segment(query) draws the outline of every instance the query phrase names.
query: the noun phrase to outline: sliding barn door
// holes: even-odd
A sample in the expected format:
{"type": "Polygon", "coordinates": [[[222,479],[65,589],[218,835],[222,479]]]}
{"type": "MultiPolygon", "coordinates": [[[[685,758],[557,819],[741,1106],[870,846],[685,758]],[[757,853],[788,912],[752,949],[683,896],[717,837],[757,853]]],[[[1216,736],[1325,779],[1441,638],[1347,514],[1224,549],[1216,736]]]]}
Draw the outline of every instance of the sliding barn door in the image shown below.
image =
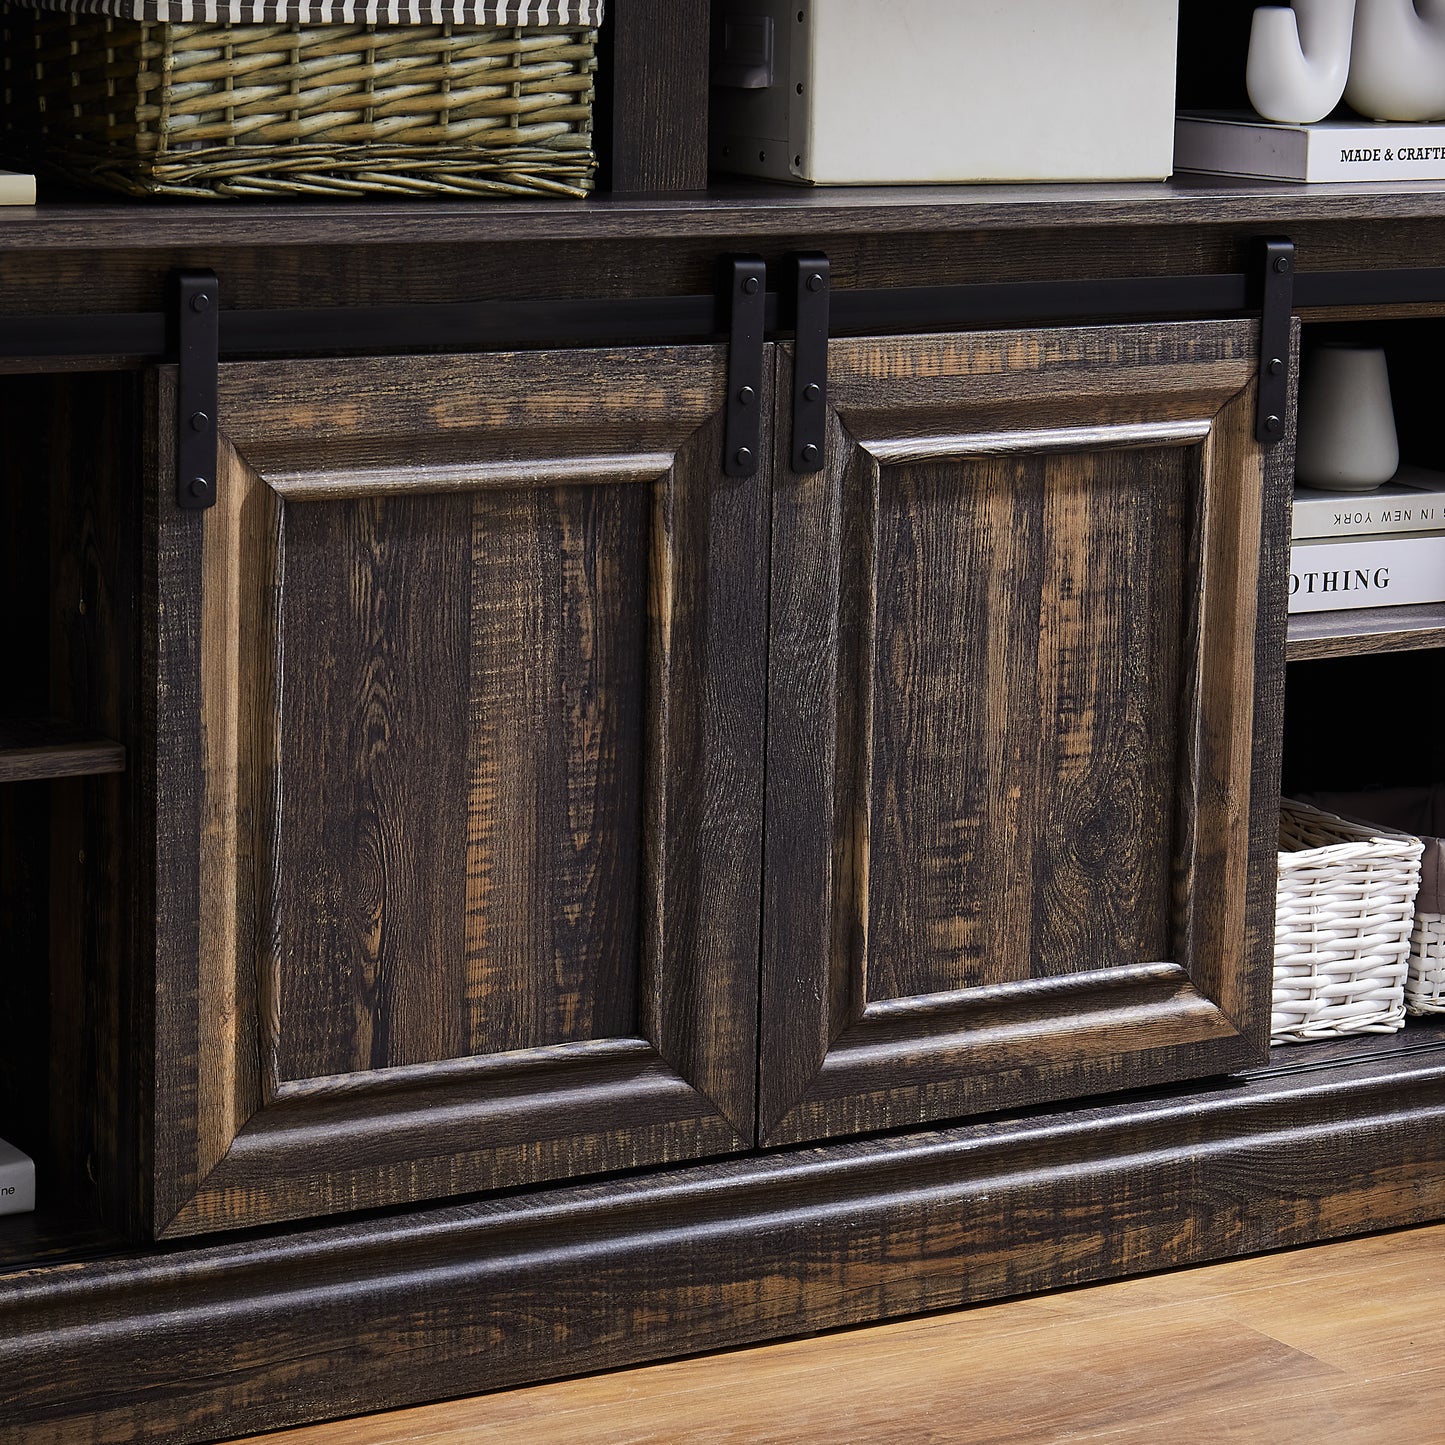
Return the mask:
{"type": "Polygon", "coordinates": [[[776,450],[760,1128],[768,1144],[870,1130],[1220,1072],[1259,1058],[1268,1041],[1275,808],[1287,446],[1267,456],[1253,438],[1257,328],[1239,322],[833,341],[826,471],[791,475],[785,437],[776,450]]]}
{"type": "Polygon", "coordinates": [[[725,351],[709,347],[241,364],[221,367],[219,502],[208,512],[179,511],[173,497],[174,376],[157,374],[154,597],[157,1027],[155,1226],[163,1235],[228,1228],[725,1153],[751,1144],[754,1132],[768,517],[767,481],[722,475],[725,351]]]}

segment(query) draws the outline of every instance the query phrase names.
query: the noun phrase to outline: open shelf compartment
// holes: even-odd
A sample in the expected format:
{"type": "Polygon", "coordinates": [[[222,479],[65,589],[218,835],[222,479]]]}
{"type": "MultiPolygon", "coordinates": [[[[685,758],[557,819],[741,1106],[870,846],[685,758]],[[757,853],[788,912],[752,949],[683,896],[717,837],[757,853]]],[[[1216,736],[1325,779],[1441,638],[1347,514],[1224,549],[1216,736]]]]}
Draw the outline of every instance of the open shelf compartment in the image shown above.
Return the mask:
{"type": "MultiPolygon", "coordinates": [[[[1445,321],[1440,315],[1416,315],[1386,319],[1366,315],[1341,322],[1306,322],[1302,339],[1302,364],[1307,368],[1311,349],[1321,343],[1350,342],[1383,347],[1386,353],[1402,462],[1445,475],[1445,440],[1436,423],[1441,366],[1438,353],[1445,321]]],[[[1445,603],[1441,602],[1290,614],[1287,633],[1287,658],[1291,662],[1428,650],[1445,647],[1445,603]]]]}
{"type": "Polygon", "coordinates": [[[0,717],[0,782],[28,781],[121,772],[125,770],[125,749],[120,743],[67,723],[48,720],[0,717]]]}
{"type": "Polygon", "coordinates": [[[1287,657],[1290,662],[1329,658],[1424,650],[1445,647],[1445,602],[1418,605],[1297,614],[1290,617],[1287,634],[1287,657]]]}

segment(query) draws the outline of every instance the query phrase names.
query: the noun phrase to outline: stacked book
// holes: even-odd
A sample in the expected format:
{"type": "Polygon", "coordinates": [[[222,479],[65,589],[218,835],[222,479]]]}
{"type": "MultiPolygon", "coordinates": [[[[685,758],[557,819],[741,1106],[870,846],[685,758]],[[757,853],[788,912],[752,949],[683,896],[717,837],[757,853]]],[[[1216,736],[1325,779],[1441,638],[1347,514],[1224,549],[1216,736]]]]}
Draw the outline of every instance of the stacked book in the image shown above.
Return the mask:
{"type": "Polygon", "coordinates": [[[28,1212],[35,1208],[35,1169],[32,1160],[18,1149],[0,1139],[0,1215],[28,1212]]]}
{"type": "Polygon", "coordinates": [[[1295,487],[1288,610],[1293,613],[1426,603],[1445,601],[1445,474],[1403,465],[1392,482],[1367,493],[1347,493],[1295,487]]]}
{"type": "Polygon", "coordinates": [[[36,183],[34,174],[22,173],[0,170],[0,205],[34,205],[36,201],[36,183]]]}
{"type": "Polygon", "coordinates": [[[1407,124],[1377,123],[1357,118],[1329,119],[1309,124],[1273,123],[1250,112],[1182,112],[1176,120],[1174,170],[1300,182],[1445,180],[1445,123],[1407,124]]]}

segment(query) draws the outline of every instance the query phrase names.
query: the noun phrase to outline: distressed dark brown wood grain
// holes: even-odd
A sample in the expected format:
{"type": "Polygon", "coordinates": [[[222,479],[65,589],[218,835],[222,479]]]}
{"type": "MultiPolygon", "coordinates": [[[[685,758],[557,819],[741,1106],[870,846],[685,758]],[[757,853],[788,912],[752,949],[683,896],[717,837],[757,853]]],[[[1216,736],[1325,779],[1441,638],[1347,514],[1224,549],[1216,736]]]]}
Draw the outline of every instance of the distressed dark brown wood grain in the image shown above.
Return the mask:
{"type": "Polygon", "coordinates": [[[68,724],[28,719],[0,718],[0,783],[119,772],[125,767],[125,752],[121,744],[68,724]]]}
{"type": "MultiPolygon", "coordinates": [[[[136,359],[5,360],[3,371],[69,368],[68,375],[0,378],[11,442],[0,467],[21,524],[0,542],[14,711],[68,718],[126,747],[127,773],[0,792],[0,1044],[0,1105],[55,1163],[40,1216],[0,1225],[0,1438],[76,1441],[214,1437],[1441,1216],[1439,1030],[1283,1054],[1298,1070],[1230,1079],[1265,1040],[1284,650],[1289,444],[1263,460],[1253,441],[1251,324],[1058,326],[956,338],[833,340],[827,472],[790,476],[786,434],[765,441],[779,484],[720,476],[724,351],[647,336],[613,350],[227,364],[218,507],[185,515],[172,506],[172,378],[84,374],[136,359]],[[744,1157],[761,1119],[765,1144],[907,1130],[744,1157]],[[1020,1106],[1022,1112],[937,1129],[922,1122],[1020,1106]],[[762,863],[764,698],[768,736],[766,872],[762,863]]],[[[1262,230],[1292,235],[1305,270],[1445,265],[1441,186],[1309,188],[1199,184],[821,192],[759,186],[568,205],[43,206],[0,216],[0,282],[6,314],[160,309],[171,266],[214,266],[228,307],[709,294],[722,252],[762,253],[777,290],[791,251],[827,250],[837,288],[1248,271],[1262,230]]],[[[1294,645],[1301,658],[1431,641],[1404,618],[1294,645]]],[[[1427,409],[1437,302],[1359,311],[1414,319],[1407,367],[1427,409]]]]}
{"type": "MultiPolygon", "coordinates": [[[[1103,224],[1135,228],[1228,227],[1253,235],[1262,227],[1388,222],[1393,231],[1415,224],[1426,230],[1445,212],[1445,182],[1319,184],[1306,188],[1222,177],[1182,176],[1165,183],[1018,184],[812,188],[756,181],[719,181],[704,195],[597,196],[585,201],[412,201],[403,207],[384,201],[337,205],[292,201],[235,208],[164,202],[139,206],[109,199],[53,201],[33,208],[12,207],[0,220],[0,250],[34,250],[75,246],[93,250],[137,246],[156,251],[210,250],[239,246],[415,245],[418,238],[474,244],[629,236],[657,240],[724,233],[800,237],[823,232],[1032,231],[1103,224]]],[[[1357,250],[1362,266],[1374,258],[1357,250]]]]}
{"type": "Polygon", "coordinates": [[[466,810],[466,1021],[472,1053],[488,1053],[637,1033],[639,924],[635,866],[641,835],[642,734],[647,638],[646,598],[639,581],[646,577],[650,504],[645,488],[621,486],[477,495],[473,504],[469,591],[471,613],[470,707],[472,719],[466,810]],[[570,900],[564,913],[549,905],[554,895],[570,900]]]}
{"type": "MultiPolygon", "coordinates": [[[[162,217],[186,222],[185,239],[162,251],[150,247],[102,203],[107,227],[56,233],[52,245],[8,250],[3,243],[8,216],[0,216],[0,288],[5,316],[161,311],[167,306],[167,275],[176,265],[217,269],[226,308],[311,308],[467,301],[712,295],[720,254],[761,254],[772,269],[774,288],[796,250],[826,250],[837,289],[1068,279],[1253,273],[1259,262],[1257,230],[1199,219],[1186,224],[1134,226],[1080,204],[1067,226],[1002,229],[963,226],[972,191],[957,192],[950,210],[940,192],[929,191],[939,206],[926,227],[898,230],[882,223],[888,215],[863,202],[833,214],[796,213],[793,228],[778,229],[769,206],[715,211],[717,223],[659,239],[640,233],[549,234],[508,241],[485,203],[464,210],[460,234],[409,220],[402,239],[389,231],[374,239],[357,220],[366,208],[344,207],[347,225],[315,229],[310,244],[290,229],[294,208],[227,209],[224,229],[200,207],[146,209],[148,238],[162,234],[162,217]],[[248,216],[272,214],[264,237],[244,243],[248,216]],[[105,243],[104,265],[96,264],[96,242],[105,243]],[[487,264],[476,264],[481,243],[487,264]]],[[[1302,270],[1445,266],[1445,233],[1429,218],[1374,224],[1343,210],[1333,219],[1282,221],[1299,248],[1302,270]]],[[[0,372],[138,365],[139,357],[84,358],[0,358],[0,372]]],[[[1402,303],[1388,308],[1366,308],[1361,315],[1439,316],[1440,303],[1402,303]]],[[[513,334],[489,333],[476,342],[491,348],[536,344],[519,325],[513,334]]],[[[650,343],[669,339],[654,321],[615,339],[650,343]]],[[[659,224],[677,226],[686,200],[658,199],[659,224]]],[[[528,218],[562,215],[560,208],[527,204],[528,218]]],[[[596,339],[563,335],[548,344],[596,344],[596,339]]],[[[1091,314],[1056,317],[1059,322],[1108,320],[1091,314]]],[[[1030,316],[995,318],[1003,324],[1031,324],[1030,316]]]]}
{"type": "Polygon", "coordinates": [[[162,827],[194,848],[200,871],[161,858],[165,1069],[159,1084],[156,1229],[173,1234],[731,1151],[751,1141],[754,1097],[767,512],[764,480],[721,476],[721,352],[704,348],[225,366],[221,383],[225,433],[219,504],[202,518],[175,512],[157,475],[164,581],[199,567],[198,607],[162,615],[158,704],[173,721],[157,748],[162,827]]]}
{"type": "MultiPolygon", "coordinates": [[[[1252,327],[1208,324],[833,342],[829,398],[836,412],[825,473],[799,478],[777,454],[761,1101],[762,1137],[775,1143],[1231,1068],[1260,1050],[1269,960],[1256,934],[1246,950],[1248,878],[1269,861],[1258,822],[1274,806],[1268,781],[1251,804],[1258,596],[1276,585],[1277,550],[1260,563],[1261,516],[1281,509],[1288,448],[1272,457],[1269,492],[1252,430],[1252,327]]],[[[1280,667],[1271,630],[1262,677],[1280,667]]]]}
{"type": "Polygon", "coordinates": [[[986,458],[975,464],[932,463],[891,469],[879,486],[871,655],[863,663],[873,714],[871,777],[864,782],[869,833],[865,1004],[1086,971],[1107,960],[1149,963],[1169,957],[1169,875],[1182,597],[1177,582],[1182,560],[1189,459],[1177,448],[1152,453],[986,458]]]}
{"type": "Polygon", "coordinates": [[[597,49],[599,76],[595,123],[599,157],[599,187],[616,195],[702,190],[708,182],[707,137],[709,61],[709,5],[706,0],[611,0],[597,49]]]}
{"type": "Polygon", "coordinates": [[[1445,1209],[1445,1055],[1438,1027],[1283,1052],[1285,1066],[1233,1084],[1080,1104],[1062,1110],[710,1164],[503,1198],[39,1270],[0,1279],[0,1440],[35,1445],[108,1445],[153,1438],[200,1441],[931,1310],[1438,1218],[1445,1209]]]}
{"type": "Polygon", "coordinates": [[[286,508],[279,624],[279,797],[274,865],[278,947],[278,1079],[307,1078],[424,1062],[466,1054],[463,917],[453,881],[466,849],[468,654],[472,497],[460,492],[440,496],[364,497],[286,508]]]}

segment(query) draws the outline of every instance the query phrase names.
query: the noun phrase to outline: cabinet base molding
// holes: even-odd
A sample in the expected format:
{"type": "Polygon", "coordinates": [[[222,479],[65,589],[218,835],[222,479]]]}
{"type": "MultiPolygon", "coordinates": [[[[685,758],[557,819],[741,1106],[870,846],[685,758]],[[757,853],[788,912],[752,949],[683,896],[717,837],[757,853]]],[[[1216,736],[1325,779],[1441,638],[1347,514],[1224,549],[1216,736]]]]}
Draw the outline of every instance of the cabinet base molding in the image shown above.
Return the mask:
{"type": "Polygon", "coordinates": [[[1445,1218],[1445,1026],[1390,1037],[1289,1050],[1280,1065],[1205,1086],[1179,1087],[1097,1104],[678,1169],[344,1223],[32,1268],[0,1278],[0,1440],[37,1442],[202,1441],[493,1389],[1445,1218]]]}

